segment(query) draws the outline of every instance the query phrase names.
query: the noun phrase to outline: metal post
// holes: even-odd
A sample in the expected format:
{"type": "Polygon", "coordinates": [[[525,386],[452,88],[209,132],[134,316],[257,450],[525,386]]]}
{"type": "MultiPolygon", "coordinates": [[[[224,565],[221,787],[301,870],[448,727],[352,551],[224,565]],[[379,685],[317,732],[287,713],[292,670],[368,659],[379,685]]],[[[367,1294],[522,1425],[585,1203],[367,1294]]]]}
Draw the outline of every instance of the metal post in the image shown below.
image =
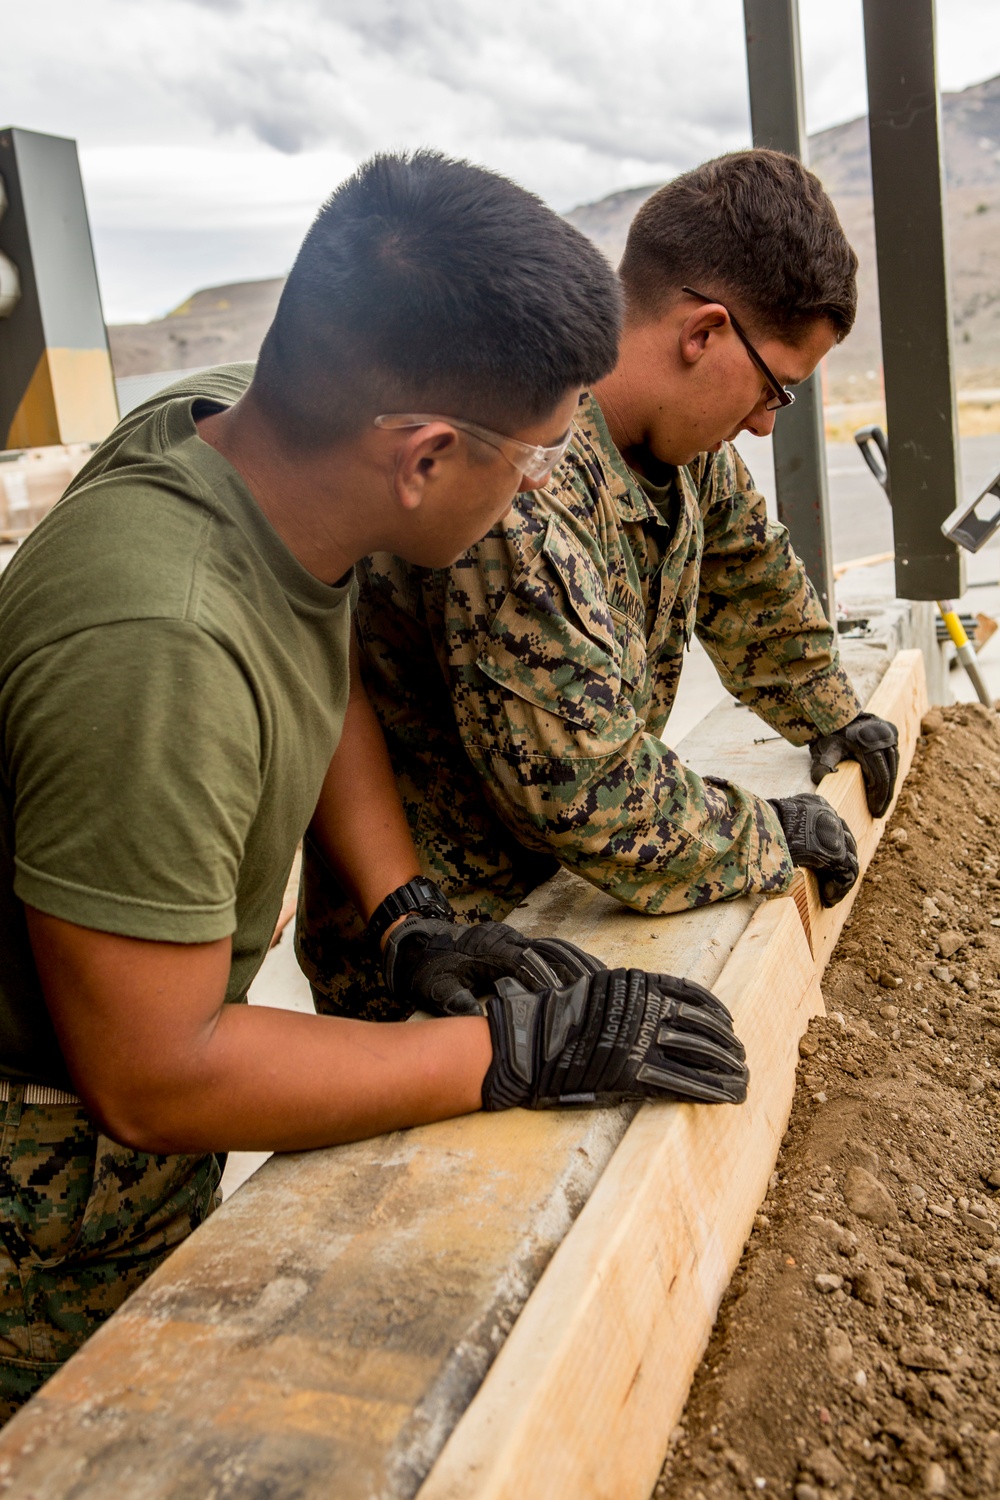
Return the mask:
{"type": "MultiPolygon", "coordinates": [[[[776,415],[773,441],[778,513],[820,597],[825,612],[832,618],[834,591],[821,385],[818,371],[796,389],[796,405],[776,415]]],[[[754,146],[774,148],[807,160],[807,142],[805,133],[797,0],[744,0],[751,117],[754,146]]]]}
{"type": "Polygon", "coordinates": [[[964,592],[963,561],[957,548],[941,535],[940,523],[958,503],[961,490],[951,343],[940,106],[936,72],[934,0],[863,0],[869,103],[869,120],[897,585],[901,598],[928,599],[959,597],[964,592]]]}
{"type": "Polygon", "coordinates": [[[118,422],[116,395],[75,141],[10,127],[0,130],[0,170],[8,204],[0,222],[0,251],[17,272],[18,296],[0,322],[0,449],[99,441],[118,422]]]}

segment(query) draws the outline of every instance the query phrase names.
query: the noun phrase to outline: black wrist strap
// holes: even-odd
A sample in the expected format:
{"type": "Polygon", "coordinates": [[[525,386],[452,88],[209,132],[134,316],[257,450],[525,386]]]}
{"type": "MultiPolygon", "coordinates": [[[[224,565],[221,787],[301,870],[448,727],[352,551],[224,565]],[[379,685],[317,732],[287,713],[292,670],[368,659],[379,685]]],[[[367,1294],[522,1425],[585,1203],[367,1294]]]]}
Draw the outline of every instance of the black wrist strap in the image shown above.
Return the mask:
{"type": "Polygon", "coordinates": [[[367,928],[368,937],[377,944],[389,926],[402,916],[415,912],[427,917],[442,919],[451,921],[455,919],[455,913],[450,903],[434,882],[422,876],[418,876],[391,892],[372,913],[367,928]]]}

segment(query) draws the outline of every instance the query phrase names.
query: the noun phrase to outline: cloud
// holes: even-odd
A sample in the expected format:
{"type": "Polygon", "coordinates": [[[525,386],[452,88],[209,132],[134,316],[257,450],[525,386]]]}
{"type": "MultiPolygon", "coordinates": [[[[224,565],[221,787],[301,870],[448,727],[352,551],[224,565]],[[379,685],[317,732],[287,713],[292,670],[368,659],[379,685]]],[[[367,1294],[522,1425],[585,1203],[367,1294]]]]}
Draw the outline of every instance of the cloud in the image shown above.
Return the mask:
{"type": "MultiPolygon", "coordinates": [[[[345,173],[375,149],[431,145],[508,172],[562,210],[632,185],[654,182],[749,139],[742,0],[544,0],[281,0],[64,0],[34,0],[31,6],[7,6],[0,66],[0,94],[10,123],[78,138],[109,313],[134,315],[143,299],[140,276],[122,271],[144,235],[150,237],[147,307],[154,313],[168,298],[158,290],[167,266],[153,239],[189,246],[176,262],[188,267],[203,252],[215,276],[228,255],[237,274],[269,275],[284,268],[268,259],[304,229],[319,202],[345,173]]],[[[864,111],[861,1],[800,0],[808,122],[814,130],[864,111]]],[[[953,0],[938,9],[942,82],[953,88],[1000,70],[1000,9],[993,0],[953,0]]]]}

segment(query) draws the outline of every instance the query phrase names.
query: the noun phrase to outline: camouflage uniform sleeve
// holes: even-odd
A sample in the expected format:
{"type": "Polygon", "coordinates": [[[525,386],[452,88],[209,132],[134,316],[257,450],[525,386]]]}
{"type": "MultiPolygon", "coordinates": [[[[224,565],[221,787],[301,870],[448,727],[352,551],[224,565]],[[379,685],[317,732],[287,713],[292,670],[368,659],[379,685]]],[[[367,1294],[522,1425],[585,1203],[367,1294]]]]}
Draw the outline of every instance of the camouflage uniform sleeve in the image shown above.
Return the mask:
{"type": "Polygon", "coordinates": [[[572,509],[550,499],[550,511],[483,634],[483,617],[464,580],[452,573],[445,610],[449,641],[460,644],[478,636],[478,657],[459,670],[452,661],[452,705],[463,746],[498,817],[528,849],[554,854],[563,864],[625,904],[639,910],[669,912],[752,891],[775,892],[786,889],[793,872],[780,830],[769,805],[724,781],[696,776],[663,742],[647,733],[639,711],[645,667],[632,657],[626,625],[610,605],[606,561],[598,539],[601,526],[587,524],[572,509]]]}
{"type": "Polygon", "coordinates": [[[786,528],[768,521],[764,501],[736,450],[726,443],[717,455],[704,455],[700,475],[694,465],[690,471],[699,488],[705,536],[696,629],[726,688],[794,744],[801,745],[848,724],[862,708],[839,659],[836,636],[791,545],[786,528]]]}

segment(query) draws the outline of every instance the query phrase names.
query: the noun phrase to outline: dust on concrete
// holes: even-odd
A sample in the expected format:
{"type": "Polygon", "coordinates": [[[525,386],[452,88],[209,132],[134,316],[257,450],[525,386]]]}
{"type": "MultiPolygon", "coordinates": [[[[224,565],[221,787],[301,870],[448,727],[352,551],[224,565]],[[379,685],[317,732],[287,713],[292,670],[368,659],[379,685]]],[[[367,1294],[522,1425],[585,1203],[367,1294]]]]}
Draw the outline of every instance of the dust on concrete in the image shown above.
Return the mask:
{"type": "Polygon", "coordinates": [[[749,1495],[814,1500],[911,1499],[917,1495],[993,1497],[1000,1494],[1000,1182],[997,1129],[1000,1087],[1000,719],[977,704],[928,713],[914,766],[823,982],[828,1016],[813,1023],[802,1043],[796,1100],[776,1171],[729,1291],[655,1492],[657,1500],[722,1500],[749,1495]]]}

